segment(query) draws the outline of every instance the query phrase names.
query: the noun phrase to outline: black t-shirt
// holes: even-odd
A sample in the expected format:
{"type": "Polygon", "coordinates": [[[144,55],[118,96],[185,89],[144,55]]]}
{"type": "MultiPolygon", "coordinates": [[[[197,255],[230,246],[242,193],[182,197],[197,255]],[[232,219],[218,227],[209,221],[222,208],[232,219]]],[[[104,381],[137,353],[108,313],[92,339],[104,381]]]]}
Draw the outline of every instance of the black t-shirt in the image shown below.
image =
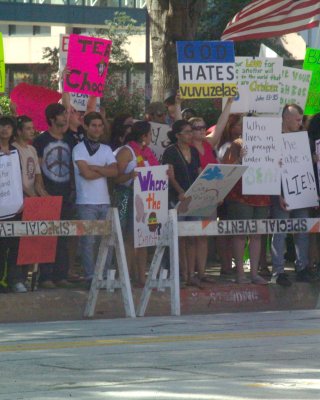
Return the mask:
{"type": "Polygon", "coordinates": [[[79,126],[77,130],[78,131],[71,130],[69,127],[68,129],[66,133],[65,132],[65,137],[68,139],[70,136],[70,139],[74,139],[76,144],[77,144],[83,141],[85,135],[85,131],[83,127],[81,126],[79,126]]]}
{"type": "Polygon", "coordinates": [[[69,196],[71,192],[72,150],[76,143],[75,139],[70,136],[66,136],[61,140],[56,139],[47,131],[45,131],[34,140],[33,144],[37,151],[38,157],[42,159],[41,164],[41,169],[45,188],[50,195],[62,196],[65,198],[69,196]]]}
{"type": "MultiPolygon", "coordinates": [[[[200,162],[198,151],[194,147],[190,147],[191,155],[191,161],[189,164],[184,157],[177,144],[173,144],[166,148],[163,154],[162,163],[165,164],[169,164],[173,165],[175,178],[176,180],[184,191],[187,191],[194,181],[195,181],[199,174],[200,162]]],[[[172,201],[175,205],[178,201],[178,194],[170,184],[169,186],[169,197],[171,203],[172,201]]]]}

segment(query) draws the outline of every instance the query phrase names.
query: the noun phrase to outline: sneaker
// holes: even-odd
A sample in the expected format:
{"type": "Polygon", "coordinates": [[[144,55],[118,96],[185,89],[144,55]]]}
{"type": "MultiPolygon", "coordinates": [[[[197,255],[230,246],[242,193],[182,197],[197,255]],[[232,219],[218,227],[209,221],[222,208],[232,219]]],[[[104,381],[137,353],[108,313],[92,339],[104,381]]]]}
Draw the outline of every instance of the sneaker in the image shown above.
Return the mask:
{"type": "Polygon", "coordinates": [[[293,284],[292,283],[288,278],[288,275],[285,273],[279,273],[277,277],[276,278],[276,283],[281,286],[288,287],[289,287],[293,284]]]}
{"type": "Polygon", "coordinates": [[[297,272],[296,275],[296,281],[299,282],[304,282],[308,283],[318,281],[319,279],[319,277],[314,274],[306,268],[302,270],[297,272]]]}
{"type": "Polygon", "coordinates": [[[12,288],[12,291],[15,293],[26,293],[27,291],[27,289],[22,282],[20,282],[16,283],[12,288]]]}
{"type": "Polygon", "coordinates": [[[253,284],[262,285],[268,285],[268,281],[266,280],[262,277],[258,275],[257,275],[253,277],[252,277],[251,281],[253,284]]]}
{"type": "Polygon", "coordinates": [[[44,281],[39,283],[39,288],[46,289],[56,289],[56,285],[51,281],[49,280],[44,281]]]}
{"type": "Polygon", "coordinates": [[[264,276],[270,278],[271,278],[272,275],[268,267],[266,266],[262,266],[264,267],[259,267],[258,271],[259,273],[259,275],[264,276]]]}

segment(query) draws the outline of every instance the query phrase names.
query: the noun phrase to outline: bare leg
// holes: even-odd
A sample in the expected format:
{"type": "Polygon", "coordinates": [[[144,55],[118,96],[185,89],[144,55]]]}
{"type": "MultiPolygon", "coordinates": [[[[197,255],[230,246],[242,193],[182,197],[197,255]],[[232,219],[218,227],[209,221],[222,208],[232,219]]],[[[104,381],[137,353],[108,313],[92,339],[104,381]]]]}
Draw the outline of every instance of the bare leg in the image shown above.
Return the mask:
{"type": "Polygon", "coordinates": [[[268,282],[258,275],[258,267],[260,258],[261,242],[261,235],[251,235],[250,238],[249,246],[250,254],[250,269],[252,282],[258,284],[268,284],[266,283],[268,282]]]}
{"type": "Polygon", "coordinates": [[[195,238],[193,237],[187,237],[186,244],[187,269],[188,277],[189,281],[190,279],[190,278],[194,277],[195,273],[196,259],[196,245],[195,238]]]}
{"type": "Polygon", "coordinates": [[[206,264],[207,262],[208,248],[208,244],[207,237],[202,237],[200,236],[195,238],[196,248],[196,263],[198,270],[198,276],[200,280],[204,277],[206,264]]]}
{"type": "Polygon", "coordinates": [[[221,262],[221,272],[223,272],[228,273],[232,271],[232,238],[230,237],[226,237],[220,236],[222,237],[217,237],[217,249],[221,262]]]}
{"type": "Polygon", "coordinates": [[[186,282],[188,278],[188,268],[186,250],[186,238],[184,237],[180,237],[179,240],[179,261],[180,274],[181,280],[186,282]]]}
{"type": "Polygon", "coordinates": [[[136,264],[136,268],[138,275],[137,274],[138,279],[138,283],[141,285],[145,285],[145,277],[147,262],[147,247],[143,247],[135,249],[135,254],[136,260],[135,258],[136,264]]]}
{"type": "Polygon", "coordinates": [[[245,246],[246,236],[235,236],[232,238],[232,242],[233,254],[234,254],[237,271],[237,279],[238,283],[242,283],[246,281],[246,280],[243,267],[243,262],[244,252],[245,246]]]}

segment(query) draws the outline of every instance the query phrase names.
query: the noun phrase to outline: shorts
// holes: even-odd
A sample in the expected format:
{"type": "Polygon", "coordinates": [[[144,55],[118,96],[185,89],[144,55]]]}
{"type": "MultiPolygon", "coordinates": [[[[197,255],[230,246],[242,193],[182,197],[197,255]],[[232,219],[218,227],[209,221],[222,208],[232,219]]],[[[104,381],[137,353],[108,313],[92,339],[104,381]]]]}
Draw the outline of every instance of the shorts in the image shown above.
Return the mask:
{"type": "Polygon", "coordinates": [[[226,204],[227,213],[226,218],[228,220],[246,220],[267,219],[270,214],[270,206],[254,206],[246,204],[236,201],[227,201],[226,204]]]}

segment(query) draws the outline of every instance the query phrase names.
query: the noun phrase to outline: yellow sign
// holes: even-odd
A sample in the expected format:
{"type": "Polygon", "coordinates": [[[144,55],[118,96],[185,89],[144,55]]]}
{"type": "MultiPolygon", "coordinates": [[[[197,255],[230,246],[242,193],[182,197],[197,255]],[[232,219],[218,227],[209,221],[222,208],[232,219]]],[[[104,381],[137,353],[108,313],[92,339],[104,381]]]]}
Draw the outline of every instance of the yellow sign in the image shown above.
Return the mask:
{"type": "Polygon", "coordinates": [[[4,93],[5,91],[5,70],[4,53],[3,42],[2,38],[2,34],[0,31],[0,93],[4,93]]]}

